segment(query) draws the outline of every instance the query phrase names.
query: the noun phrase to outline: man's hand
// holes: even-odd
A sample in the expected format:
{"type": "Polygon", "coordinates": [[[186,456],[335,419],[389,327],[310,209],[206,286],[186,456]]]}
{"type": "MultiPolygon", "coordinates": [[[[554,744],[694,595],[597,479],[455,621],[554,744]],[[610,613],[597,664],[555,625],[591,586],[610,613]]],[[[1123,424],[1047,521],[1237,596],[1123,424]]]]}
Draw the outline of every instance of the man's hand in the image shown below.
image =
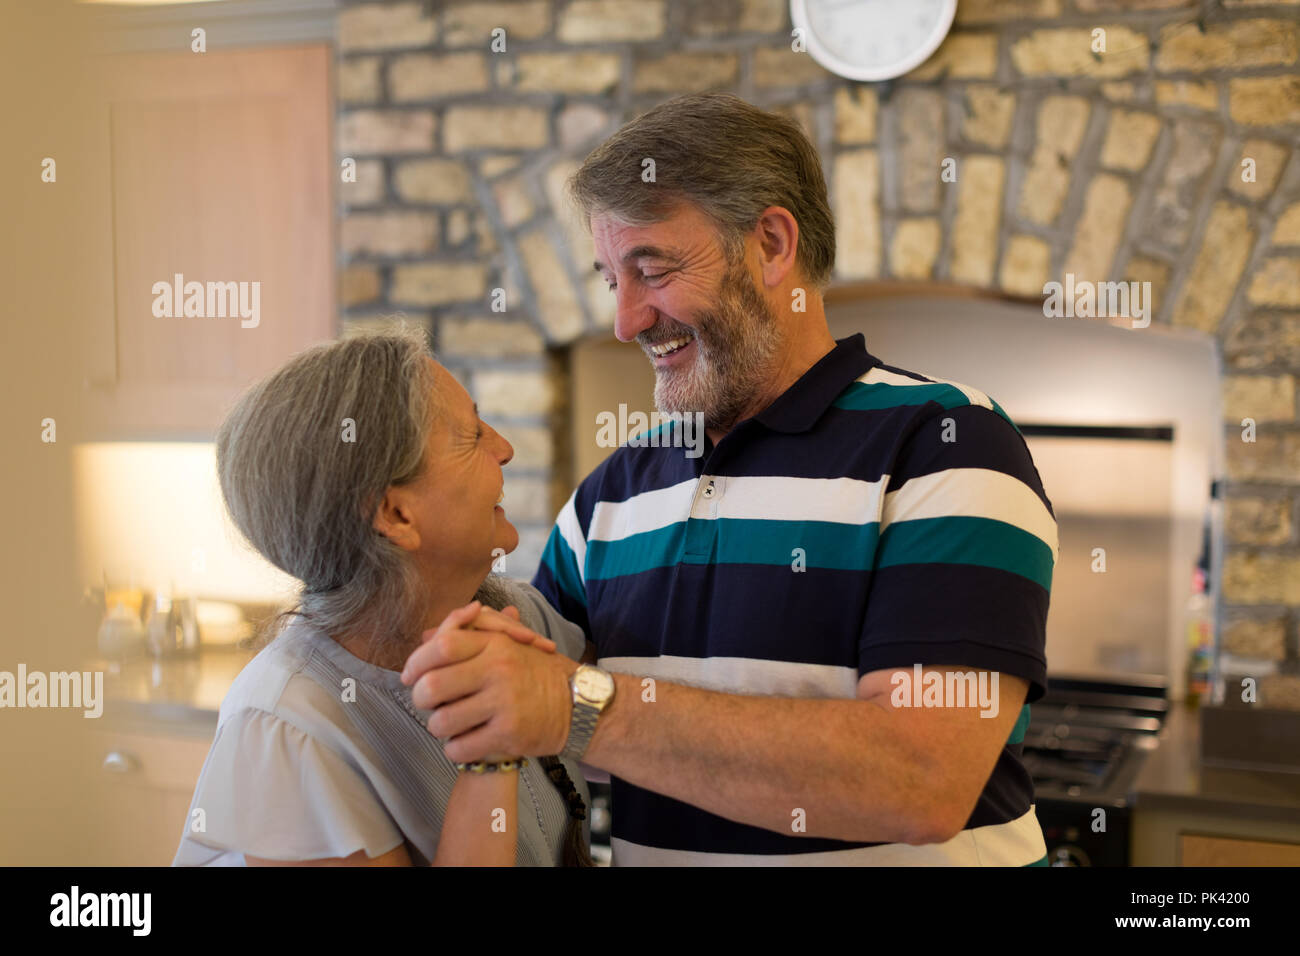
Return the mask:
{"type": "Polygon", "coordinates": [[[573,700],[567,679],[578,664],[562,655],[539,651],[555,645],[529,630],[511,616],[478,607],[477,602],[455,611],[408,657],[401,680],[412,687],[412,700],[416,707],[435,710],[427,725],[431,734],[445,741],[444,751],[453,761],[470,762],[495,754],[551,755],[562,750],[568,734],[573,700]]]}

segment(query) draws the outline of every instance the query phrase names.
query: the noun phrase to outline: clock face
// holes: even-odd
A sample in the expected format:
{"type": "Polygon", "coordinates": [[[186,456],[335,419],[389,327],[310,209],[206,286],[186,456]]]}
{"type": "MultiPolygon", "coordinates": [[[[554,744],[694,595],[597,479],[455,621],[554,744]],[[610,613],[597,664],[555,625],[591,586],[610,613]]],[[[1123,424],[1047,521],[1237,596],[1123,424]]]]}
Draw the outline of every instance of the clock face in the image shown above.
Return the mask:
{"type": "Polygon", "coordinates": [[[848,78],[863,81],[878,81],[902,75],[924,62],[940,44],[950,28],[956,8],[956,0],[790,0],[793,25],[802,27],[809,54],[830,71],[848,78]]]}

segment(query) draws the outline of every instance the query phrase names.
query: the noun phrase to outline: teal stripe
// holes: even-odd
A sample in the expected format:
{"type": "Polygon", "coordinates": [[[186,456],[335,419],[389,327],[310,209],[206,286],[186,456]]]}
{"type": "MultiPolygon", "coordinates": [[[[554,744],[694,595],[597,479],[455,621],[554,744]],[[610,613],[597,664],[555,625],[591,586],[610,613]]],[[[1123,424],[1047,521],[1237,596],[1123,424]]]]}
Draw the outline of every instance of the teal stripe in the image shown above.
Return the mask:
{"type": "Polygon", "coordinates": [[[901,521],[890,524],[881,537],[878,567],[928,563],[966,564],[995,568],[1020,575],[1050,591],[1053,563],[1051,549],[1038,537],[1018,527],[998,520],[971,516],[946,516],[936,518],[901,521]]]}
{"type": "Polygon", "coordinates": [[[970,405],[969,400],[964,393],[950,385],[937,383],[908,386],[883,383],[871,383],[853,382],[843,390],[833,403],[835,407],[850,410],[874,410],[919,405],[932,401],[948,408],[970,405]]]}
{"type": "Polygon", "coordinates": [[[1045,853],[1040,859],[1031,863],[1024,865],[1027,866],[1037,867],[1040,866],[1045,867],[1049,866],[1048,857],[1045,853]]]}
{"type": "Polygon", "coordinates": [[[869,570],[879,544],[878,568],[925,563],[965,564],[996,568],[1020,575],[1050,591],[1053,568],[1051,549],[1037,536],[1004,522],[965,515],[895,522],[880,536],[875,521],[859,525],[829,522],[756,519],[717,519],[707,531],[715,536],[707,553],[682,553],[686,522],[677,522],[662,528],[612,541],[594,540],[588,543],[586,580],[610,579],[677,564],[749,564],[794,566],[796,548],[802,548],[804,567],[844,570],[869,570]]]}
{"type": "MultiPolygon", "coordinates": [[[[845,410],[876,410],[919,405],[932,401],[946,408],[970,406],[972,401],[960,390],[944,383],[920,384],[913,386],[884,383],[871,383],[853,382],[840,393],[833,405],[845,410]]],[[[999,404],[990,397],[991,409],[1020,433],[1019,429],[999,404]]]]}
{"type": "Polygon", "coordinates": [[[542,555],[542,560],[563,592],[576,602],[585,608],[587,604],[585,591],[578,573],[576,556],[558,529],[553,527],[542,555]]]}
{"type": "Polygon", "coordinates": [[[1009,736],[1007,743],[1009,745],[1014,745],[1021,744],[1023,741],[1030,722],[1030,704],[1023,705],[1019,716],[1009,736]]]}
{"type": "Polygon", "coordinates": [[[588,543],[586,575],[588,581],[619,577],[677,564],[748,564],[794,566],[796,548],[802,549],[803,567],[848,570],[868,570],[877,543],[878,523],[853,524],[829,522],[723,518],[710,522],[711,546],[707,553],[685,554],[683,544],[687,522],[678,522],[663,528],[612,541],[593,540],[588,543]]]}

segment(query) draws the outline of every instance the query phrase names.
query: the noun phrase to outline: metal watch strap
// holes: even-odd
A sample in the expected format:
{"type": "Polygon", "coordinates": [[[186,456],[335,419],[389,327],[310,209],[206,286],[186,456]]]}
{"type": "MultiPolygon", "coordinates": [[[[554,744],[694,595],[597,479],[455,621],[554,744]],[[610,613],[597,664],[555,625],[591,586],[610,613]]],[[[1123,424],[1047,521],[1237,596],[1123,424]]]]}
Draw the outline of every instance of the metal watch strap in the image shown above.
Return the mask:
{"type": "Polygon", "coordinates": [[[594,734],[600,712],[598,708],[584,702],[575,700],[573,705],[570,730],[565,746],[560,755],[570,759],[577,759],[581,757],[594,734]]]}

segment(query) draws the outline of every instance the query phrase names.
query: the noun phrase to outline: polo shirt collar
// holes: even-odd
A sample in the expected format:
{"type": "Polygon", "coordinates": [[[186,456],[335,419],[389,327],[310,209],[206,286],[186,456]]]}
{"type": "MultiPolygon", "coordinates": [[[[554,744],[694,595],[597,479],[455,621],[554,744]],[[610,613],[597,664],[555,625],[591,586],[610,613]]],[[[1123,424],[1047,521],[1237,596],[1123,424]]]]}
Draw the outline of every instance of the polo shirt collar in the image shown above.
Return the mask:
{"type": "Polygon", "coordinates": [[[881,360],[867,352],[863,333],[857,333],[836,341],[836,346],[815,364],[789,388],[753,419],[773,430],[786,433],[799,433],[810,429],[846,387],[873,367],[882,364],[881,360]]]}

